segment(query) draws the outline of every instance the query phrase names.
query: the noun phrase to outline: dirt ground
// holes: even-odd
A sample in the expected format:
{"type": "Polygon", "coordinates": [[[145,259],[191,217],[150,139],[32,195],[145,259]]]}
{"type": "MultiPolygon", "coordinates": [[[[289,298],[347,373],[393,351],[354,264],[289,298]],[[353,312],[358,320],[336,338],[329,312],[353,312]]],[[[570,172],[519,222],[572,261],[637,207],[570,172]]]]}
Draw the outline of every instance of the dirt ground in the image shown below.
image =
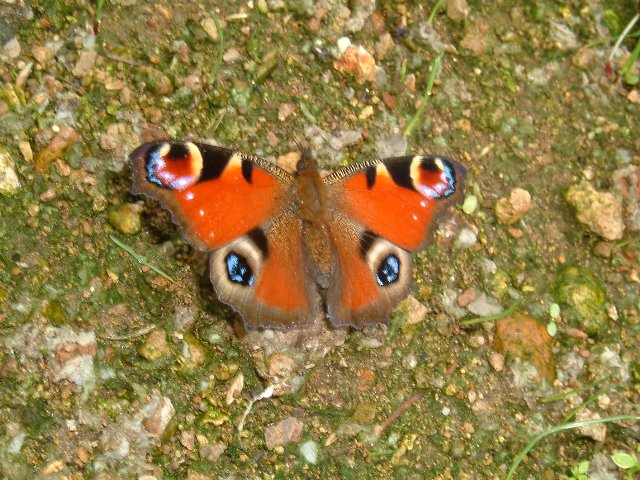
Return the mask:
{"type": "Polygon", "coordinates": [[[105,2],[4,0],[0,12],[0,477],[10,479],[191,479],[300,478],[505,479],[513,468],[512,479],[623,479],[639,471],[640,431],[640,104],[638,81],[640,63],[631,55],[639,40],[639,22],[611,56],[615,42],[639,9],[636,1],[409,1],[265,0],[213,2],[114,0],[105,2]],[[463,163],[468,171],[464,202],[443,221],[432,246],[415,256],[413,293],[393,314],[388,327],[340,331],[242,333],[235,311],[217,301],[207,276],[206,255],[190,247],[157,202],[131,194],[130,152],[140,144],[157,138],[196,139],[256,154],[284,165],[299,148],[310,148],[326,170],[364,159],[423,153],[446,155],[463,163]],[[365,50],[356,60],[343,57],[351,45],[365,50]],[[434,67],[438,68],[430,97],[427,88],[434,67]],[[525,445],[547,432],[527,453],[525,445]]]}

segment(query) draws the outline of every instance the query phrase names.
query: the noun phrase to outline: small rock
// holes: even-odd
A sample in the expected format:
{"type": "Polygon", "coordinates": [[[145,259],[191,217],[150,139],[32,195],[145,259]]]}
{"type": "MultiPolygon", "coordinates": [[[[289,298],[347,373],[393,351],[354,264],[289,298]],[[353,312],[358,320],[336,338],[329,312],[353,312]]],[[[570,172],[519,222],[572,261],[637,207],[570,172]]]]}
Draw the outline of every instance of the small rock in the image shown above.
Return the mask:
{"type": "Polygon", "coordinates": [[[561,268],[553,285],[553,291],[555,299],[562,307],[562,315],[572,326],[583,329],[590,335],[597,335],[605,330],[608,322],[605,309],[606,295],[605,291],[600,280],[587,269],[576,265],[568,265],[561,268]]]}
{"type": "Polygon", "coordinates": [[[476,315],[481,317],[485,317],[499,313],[503,310],[502,307],[495,298],[489,296],[484,293],[479,293],[466,307],[470,312],[476,315]]]}
{"type": "Polygon", "coordinates": [[[82,50],[76,63],[72,69],[72,74],[77,77],[81,78],[89,75],[92,71],[98,55],[96,51],[92,51],[82,50]]]}
{"type": "Polygon", "coordinates": [[[20,42],[19,44],[18,40],[14,37],[8,41],[4,44],[3,49],[2,56],[6,59],[11,60],[15,59],[20,55],[21,49],[20,42]]]}
{"type": "Polygon", "coordinates": [[[504,355],[501,354],[497,352],[491,352],[489,355],[489,363],[495,371],[500,372],[504,369],[504,365],[505,361],[504,355]]]}
{"type": "Polygon", "coordinates": [[[551,21],[551,34],[555,42],[559,49],[564,51],[577,49],[580,45],[576,35],[566,24],[556,21],[551,21]]]}
{"type": "Polygon", "coordinates": [[[214,19],[209,16],[207,16],[202,19],[200,23],[203,28],[207,34],[214,42],[218,42],[219,38],[219,34],[214,19]]]}
{"type": "Polygon", "coordinates": [[[497,203],[495,209],[495,213],[498,220],[501,224],[510,225],[515,223],[523,217],[529,209],[531,205],[531,197],[528,191],[519,188],[512,189],[508,198],[506,197],[500,198],[497,203]]]}
{"type": "Polygon", "coordinates": [[[614,248],[616,247],[615,242],[600,241],[595,245],[594,250],[594,255],[603,258],[611,258],[614,248]]]}
{"type": "Polygon", "coordinates": [[[359,45],[351,45],[343,54],[339,59],[334,62],[334,68],[340,72],[346,72],[354,75],[359,82],[372,81],[375,79],[377,69],[375,61],[372,55],[367,52],[365,48],[359,45]]]}
{"type": "Polygon", "coordinates": [[[119,100],[122,105],[127,106],[131,104],[132,98],[132,92],[130,88],[126,86],[125,85],[121,91],[120,90],[119,100]]]}
{"type": "Polygon", "coordinates": [[[162,72],[155,69],[148,69],[148,84],[152,91],[156,94],[165,96],[170,95],[173,91],[173,85],[170,78],[162,72]]]}
{"type": "MultiPolygon", "coordinates": [[[[576,428],[580,434],[584,437],[590,438],[598,442],[604,442],[607,431],[606,424],[603,423],[599,424],[595,424],[576,428]]],[[[579,422],[596,419],[600,419],[601,417],[598,413],[592,412],[589,409],[583,408],[576,413],[576,421],[579,422]]]]}
{"type": "Polygon", "coordinates": [[[242,55],[238,49],[234,48],[230,48],[230,49],[226,51],[223,55],[223,60],[227,63],[233,63],[238,61],[242,59],[242,55]]]}
{"type": "Polygon", "coordinates": [[[32,56],[40,65],[45,66],[48,62],[53,56],[54,52],[52,48],[48,46],[35,46],[32,50],[32,56]]]}
{"type": "MultiPolygon", "coordinates": [[[[179,304],[175,306],[174,313],[174,326],[176,330],[181,331],[188,331],[194,324],[196,320],[196,316],[193,308],[186,305],[179,304]]],[[[169,248],[173,248],[173,244],[169,243],[169,248]]]]}
{"type": "Polygon", "coordinates": [[[137,204],[130,203],[126,203],[115,207],[109,212],[108,219],[110,224],[118,231],[127,234],[137,234],[141,229],[142,225],[141,214],[143,207],[137,204]]]}
{"type": "Polygon", "coordinates": [[[232,382],[226,394],[225,401],[227,405],[231,405],[240,395],[242,391],[244,384],[244,375],[241,373],[239,373],[232,382]]]}
{"type": "Polygon", "coordinates": [[[270,376],[280,376],[285,377],[292,373],[296,367],[296,363],[294,359],[287,355],[282,353],[276,353],[267,358],[267,366],[270,376]]]}
{"type": "Polygon", "coordinates": [[[596,51],[591,48],[582,47],[574,55],[572,59],[572,63],[577,67],[587,72],[592,71],[597,61],[596,51]]]}
{"type": "Polygon", "coordinates": [[[54,382],[66,380],[84,388],[92,388],[95,384],[96,379],[94,371],[94,359],[97,349],[94,331],[74,331],[71,327],[65,326],[60,328],[52,327],[47,328],[46,333],[45,347],[50,356],[48,364],[49,372],[54,382]]]}
{"type": "Polygon", "coordinates": [[[472,229],[468,228],[462,228],[459,233],[455,241],[455,246],[458,248],[469,248],[476,244],[477,240],[477,235],[472,229]]]}
{"type": "Polygon", "coordinates": [[[278,120],[282,122],[283,121],[287,119],[295,110],[295,105],[288,103],[283,103],[279,105],[278,114],[278,120]]]}
{"type": "Polygon", "coordinates": [[[552,337],[548,334],[545,326],[533,318],[523,313],[517,312],[510,316],[502,318],[496,322],[494,345],[495,350],[499,353],[512,355],[517,358],[531,362],[536,368],[540,376],[550,382],[555,378],[554,367],[554,360],[552,350],[552,337]]]}
{"type": "Polygon", "coordinates": [[[329,140],[329,145],[335,150],[339,152],[343,150],[348,147],[352,146],[358,143],[362,140],[362,132],[355,130],[340,130],[331,136],[329,140]]]}
{"type": "Polygon", "coordinates": [[[179,442],[189,451],[193,451],[195,448],[195,432],[187,430],[182,430],[180,433],[180,437],[179,442]]]}
{"type": "Polygon", "coordinates": [[[478,296],[478,292],[475,289],[471,288],[466,290],[458,296],[457,301],[459,306],[465,308],[478,296]]]}
{"type": "Polygon", "coordinates": [[[185,364],[190,367],[194,367],[205,362],[207,354],[204,345],[200,342],[196,336],[190,333],[184,334],[184,341],[182,351],[182,359],[185,364]]]}
{"type": "Polygon", "coordinates": [[[19,191],[21,187],[21,184],[16,173],[13,159],[9,153],[0,147],[0,194],[7,196],[13,195],[19,191]]]}
{"type": "Polygon", "coordinates": [[[204,460],[211,462],[217,462],[226,449],[226,445],[222,443],[218,442],[204,445],[199,449],[200,457],[204,460]]]}
{"type": "Polygon", "coordinates": [[[625,227],[622,216],[623,209],[622,202],[609,192],[602,192],[596,191],[588,182],[584,181],[579,184],[571,186],[565,194],[565,200],[574,208],[577,220],[586,225],[595,233],[608,240],[618,240],[622,238],[625,227]]]}
{"type": "Polygon", "coordinates": [[[383,102],[388,109],[392,111],[396,110],[397,104],[396,97],[391,94],[387,92],[383,92],[382,95],[383,102]]]}
{"type": "Polygon", "coordinates": [[[353,9],[351,13],[351,17],[347,20],[344,29],[349,32],[357,32],[362,29],[367,19],[372,15],[376,8],[376,0],[360,0],[353,3],[353,9]]]}
{"type": "Polygon", "coordinates": [[[138,353],[144,358],[150,361],[154,361],[161,357],[170,353],[170,349],[167,340],[167,334],[165,330],[155,330],[149,334],[149,335],[141,347],[139,348],[138,353]]]}
{"type": "Polygon", "coordinates": [[[30,142],[26,141],[20,141],[18,146],[21,153],[23,157],[26,162],[31,163],[33,160],[33,153],[30,142]]]}
{"type": "Polygon", "coordinates": [[[612,175],[614,187],[614,193],[622,198],[624,203],[624,208],[626,227],[631,231],[636,232],[640,231],[640,166],[630,165],[629,166],[616,170],[612,175]]]}
{"type": "Polygon", "coordinates": [[[296,170],[297,164],[301,156],[300,152],[294,151],[295,152],[290,152],[281,156],[277,158],[276,163],[277,165],[285,170],[290,173],[294,173],[296,170]]]}
{"type": "Polygon", "coordinates": [[[304,426],[301,421],[293,417],[289,417],[273,425],[267,427],[265,431],[265,442],[267,449],[272,450],[276,447],[299,441],[302,435],[304,426]]]}
{"type": "Polygon", "coordinates": [[[397,134],[389,137],[383,137],[376,141],[376,151],[379,158],[388,158],[406,155],[408,144],[407,136],[397,134]]]}
{"type": "Polygon", "coordinates": [[[447,0],[447,16],[451,19],[455,21],[462,21],[466,19],[469,12],[469,8],[466,0],[447,0]]]}
{"type": "Polygon", "coordinates": [[[316,465],[318,461],[319,447],[317,443],[312,440],[307,441],[302,443],[299,449],[300,453],[307,463],[312,465],[316,465]]]}
{"type": "Polygon", "coordinates": [[[467,314],[467,310],[459,306],[457,302],[457,297],[458,295],[456,291],[452,289],[444,289],[440,294],[442,305],[445,311],[452,316],[457,319],[461,318],[467,314]]]}
{"type": "Polygon", "coordinates": [[[73,142],[77,139],[78,135],[71,127],[63,126],[57,134],[52,139],[48,146],[46,147],[37,154],[34,161],[36,172],[45,172],[49,165],[54,161],[62,158],[66,149],[70,147],[73,142]]]}
{"type": "Polygon", "coordinates": [[[404,308],[407,314],[406,323],[409,325],[414,325],[419,323],[423,321],[425,317],[428,312],[428,308],[414,297],[413,295],[410,295],[401,303],[400,308],[404,308]]]}
{"type": "Polygon", "coordinates": [[[175,414],[175,410],[170,399],[167,397],[157,395],[152,398],[152,401],[143,408],[143,412],[145,417],[142,421],[142,424],[146,431],[153,437],[160,438],[163,434],[175,414]]]}
{"type": "Polygon", "coordinates": [[[389,51],[393,48],[395,44],[391,35],[389,32],[385,32],[385,33],[381,35],[379,39],[374,46],[375,56],[380,60],[384,59],[389,51]]]}

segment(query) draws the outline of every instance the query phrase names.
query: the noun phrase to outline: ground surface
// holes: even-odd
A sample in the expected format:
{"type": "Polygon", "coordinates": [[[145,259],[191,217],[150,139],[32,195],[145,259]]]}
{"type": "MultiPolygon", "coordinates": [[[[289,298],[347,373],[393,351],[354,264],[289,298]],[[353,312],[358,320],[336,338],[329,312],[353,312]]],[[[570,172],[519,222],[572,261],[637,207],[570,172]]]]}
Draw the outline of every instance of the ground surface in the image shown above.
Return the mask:
{"type": "MultiPolygon", "coordinates": [[[[631,37],[613,59],[610,79],[604,68],[615,37],[636,12],[635,1],[471,2],[466,13],[450,5],[428,19],[435,2],[311,1],[212,2],[223,29],[222,63],[216,66],[221,40],[203,3],[118,0],[104,4],[96,36],[96,6],[77,1],[3,2],[0,6],[0,209],[0,478],[503,478],[518,453],[537,433],[570,420],[640,414],[640,251],[638,206],[640,105],[635,87],[616,78],[637,40],[631,37]],[[465,207],[455,212],[433,246],[416,257],[414,300],[398,309],[388,330],[351,333],[343,344],[304,365],[288,394],[257,400],[238,433],[244,409],[267,385],[268,373],[286,370],[294,353],[263,359],[233,332],[234,312],[216,301],[206,277],[204,255],[189,248],[158,205],[131,195],[127,154],[141,142],[166,136],[208,140],[274,159],[307,144],[326,168],[367,158],[417,152],[442,153],[460,160],[469,170],[465,207]],[[376,60],[377,74],[337,72],[340,37],[364,47],[376,60]],[[404,135],[427,87],[431,64],[443,52],[432,98],[413,128],[404,135]],[[134,250],[172,279],[140,264],[111,237],[134,250]],[[512,188],[526,189],[532,200],[530,208],[519,206],[512,188]],[[464,325],[479,316],[486,322],[464,325]]],[[[639,455],[640,423],[630,420],[555,433],[538,444],[519,467],[514,478],[560,478],[588,460],[591,479],[624,478],[610,458],[616,452],[639,455]]]]}

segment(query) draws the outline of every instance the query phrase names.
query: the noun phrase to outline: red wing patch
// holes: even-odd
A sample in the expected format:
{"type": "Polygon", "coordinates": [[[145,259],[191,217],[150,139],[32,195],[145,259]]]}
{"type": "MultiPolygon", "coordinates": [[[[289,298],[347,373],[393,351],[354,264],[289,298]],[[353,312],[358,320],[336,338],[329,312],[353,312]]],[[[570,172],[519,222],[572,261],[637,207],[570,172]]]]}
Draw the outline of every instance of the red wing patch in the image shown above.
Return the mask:
{"type": "Polygon", "coordinates": [[[347,215],[369,230],[408,251],[415,251],[425,247],[428,242],[431,228],[439,213],[460,197],[464,181],[465,169],[456,162],[442,158],[419,157],[400,157],[369,165],[365,169],[349,176],[352,171],[346,169],[347,175],[342,175],[340,171],[328,177],[328,182],[333,191],[332,198],[347,215]]]}
{"type": "Polygon", "coordinates": [[[166,208],[172,212],[174,219],[183,229],[187,240],[201,249],[208,250],[219,248],[269,219],[276,211],[285,189],[285,183],[273,173],[278,170],[267,171],[257,159],[244,156],[227,149],[200,144],[186,143],[154,142],[140,147],[131,154],[134,172],[134,193],[144,193],[159,199],[166,208]]]}

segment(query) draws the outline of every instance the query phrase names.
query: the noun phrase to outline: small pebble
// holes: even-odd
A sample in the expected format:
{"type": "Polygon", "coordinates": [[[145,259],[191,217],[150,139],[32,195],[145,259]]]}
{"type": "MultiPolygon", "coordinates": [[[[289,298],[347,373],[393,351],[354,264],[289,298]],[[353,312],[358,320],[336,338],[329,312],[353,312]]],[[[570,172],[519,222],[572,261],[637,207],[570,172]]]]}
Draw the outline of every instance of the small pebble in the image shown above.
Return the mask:
{"type": "Polygon", "coordinates": [[[595,190],[588,182],[584,181],[579,184],[573,185],[569,188],[565,194],[566,201],[574,208],[577,220],[581,223],[585,224],[590,230],[607,240],[620,240],[623,236],[625,226],[623,220],[623,206],[621,200],[617,198],[612,194],[608,192],[602,192],[595,190]]]}
{"type": "Polygon", "coordinates": [[[280,446],[290,443],[294,443],[300,440],[304,427],[303,423],[295,417],[288,417],[275,424],[270,426],[265,429],[265,442],[267,449],[272,450],[280,446]]]}
{"type": "Polygon", "coordinates": [[[317,464],[319,451],[319,445],[315,442],[311,440],[307,440],[301,444],[299,449],[300,453],[307,463],[313,465],[317,464]]]}
{"type": "Polygon", "coordinates": [[[495,209],[495,213],[498,220],[501,224],[510,225],[515,223],[522,219],[529,209],[531,205],[531,197],[528,191],[520,188],[514,188],[510,193],[509,197],[500,198],[497,203],[495,209]]]}
{"type": "Polygon", "coordinates": [[[149,335],[138,351],[139,355],[150,361],[154,361],[161,357],[170,353],[170,349],[167,340],[167,334],[165,330],[155,330],[149,334],[149,335]]]}
{"type": "Polygon", "coordinates": [[[19,191],[22,186],[18,178],[15,168],[14,160],[8,152],[0,148],[0,194],[7,196],[13,195],[19,191]]]}
{"type": "Polygon", "coordinates": [[[337,71],[349,73],[355,76],[358,82],[371,81],[375,80],[377,68],[375,60],[371,54],[362,46],[350,45],[339,59],[334,62],[334,67],[337,71]]]}
{"type": "Polygon", "coordinates": [[[143,207],[137,204],[130,203],[126,203],[115,207],[109,212],[108,218],[109,222],[117,231],[131,235],[136,234],[141,230],[142,224],[141,215],[143,207]]]}

